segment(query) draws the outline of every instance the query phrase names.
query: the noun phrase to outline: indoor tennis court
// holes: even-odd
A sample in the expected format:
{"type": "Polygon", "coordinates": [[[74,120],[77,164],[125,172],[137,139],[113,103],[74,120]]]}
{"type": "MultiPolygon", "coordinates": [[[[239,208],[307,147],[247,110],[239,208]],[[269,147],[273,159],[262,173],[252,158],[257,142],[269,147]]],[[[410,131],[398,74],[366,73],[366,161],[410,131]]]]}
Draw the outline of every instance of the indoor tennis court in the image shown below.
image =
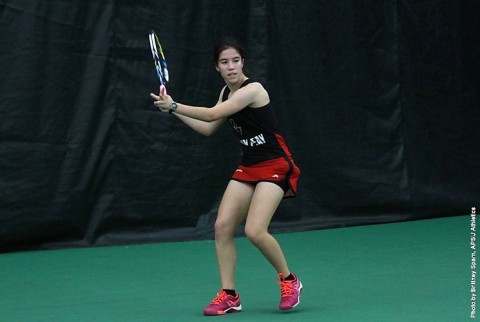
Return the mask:
{"type": "Polygon", "coordinates": [[[480,39],[480,1],[414,0],[393,1],[283,0],[102,0],[0,0],[0,322],[193,322],[204,321],[379,322],[456,322],[476,319],[476,212],[480,199],[480,39]],[[242,312],[213,317],[240,308],[235,293],[240,293],[242,312]],[[300,280],[304,287],[297,307],[300,280]],[[238,250],[238,264],[235,255],[234,239],[238,250]]]}
{"type": "Polygon", "coordinates": [[[140,322],[167,321],[192,322],[212,320],[233,321],[387,321],[468,321],[470,317],[470,279],[471,275],[470,216],[460,216],[410,222],[280,234],[276,235],[305,286],[300,305],[293,311],[285,313],[277,309],[279,296],[275,273],[262,257],[245,238],[239,238],[238,290],[242,297],[243,311],[220,317],[203,317],[202,309],[210,299],[211,293],[218,291],[214,282],[217,278],[212,240],[125,246],[12,253],[0,256],[0,271],[2,290],[0,301],[0,321],[32,322],[37,321],[91,321],[108,322],[133,321],[140,322]]]}

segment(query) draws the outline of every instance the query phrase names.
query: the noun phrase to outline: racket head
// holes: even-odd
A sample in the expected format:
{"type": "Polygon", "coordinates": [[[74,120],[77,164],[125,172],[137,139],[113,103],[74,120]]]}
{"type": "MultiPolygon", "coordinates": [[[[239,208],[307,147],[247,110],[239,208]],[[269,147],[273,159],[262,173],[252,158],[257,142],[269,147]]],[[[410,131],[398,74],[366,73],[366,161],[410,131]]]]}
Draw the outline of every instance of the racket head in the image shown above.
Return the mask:
{"type": "Polygon", "coordinates": [[[157,74],[161,87],[166,87],[166,84],[169,80],[168,66],[163,51],[163,49],[157,36],[153,29],[149,34],[149,41],[153,59],[154,61],[157,74]]]}

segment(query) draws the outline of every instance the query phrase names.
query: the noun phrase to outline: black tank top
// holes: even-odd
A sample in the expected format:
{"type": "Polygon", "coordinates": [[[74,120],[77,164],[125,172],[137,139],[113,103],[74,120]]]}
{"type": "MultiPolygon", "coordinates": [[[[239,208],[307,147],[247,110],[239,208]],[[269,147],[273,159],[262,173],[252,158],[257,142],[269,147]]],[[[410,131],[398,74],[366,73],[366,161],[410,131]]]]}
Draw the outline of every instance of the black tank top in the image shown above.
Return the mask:
{"type": "MultiPolygon", "coordinates": [[[[267,105],[257,108],[246,107],[238,112],[228,117],[228,120],[241,145],[243,154],[241,160],[241,164],[246,165],[251,165],[256,163],[281,157],[292,157],[278,128],[273,109],[269,102],[267,105]]],[[[226,101],[230,92],[228,85],[223,92],[222,101],[226,101]]],[[[255,82],[254,80],[248,79],[240,86],[242,87],[255,82]]]]}

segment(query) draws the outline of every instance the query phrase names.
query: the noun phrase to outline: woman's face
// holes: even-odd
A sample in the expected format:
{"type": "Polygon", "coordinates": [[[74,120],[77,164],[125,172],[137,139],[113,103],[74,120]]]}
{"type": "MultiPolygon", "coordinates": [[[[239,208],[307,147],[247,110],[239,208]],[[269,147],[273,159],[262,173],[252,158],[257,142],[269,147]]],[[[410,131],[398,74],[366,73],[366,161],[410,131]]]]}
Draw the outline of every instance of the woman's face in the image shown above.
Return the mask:
{"type": "Polygon", "coordinates": [[[233,84],[243,80],[243,71],[244,61],[236,49],[230,47],[222,51],[219,56],[216,67],[217,71],[219,71],[222,77],[227,84],[233,84]]]}

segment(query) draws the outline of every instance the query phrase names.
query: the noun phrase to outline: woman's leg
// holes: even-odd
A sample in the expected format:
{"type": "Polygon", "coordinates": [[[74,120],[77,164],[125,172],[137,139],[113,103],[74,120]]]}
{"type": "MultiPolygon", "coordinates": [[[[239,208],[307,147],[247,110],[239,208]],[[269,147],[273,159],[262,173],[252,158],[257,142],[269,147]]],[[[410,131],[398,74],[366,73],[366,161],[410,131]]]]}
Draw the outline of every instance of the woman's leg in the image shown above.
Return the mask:
{"type": "Polygon", "coordinates": [[[256,187],[253,196],[251,200],[245,227],[245,233],[247,237],[261,252],[267,260],[271,263],[278,273],[288,277],[290,273],[286,260],[280,246],[276,240],[268,231],[268,226],[284,195],[284,191],[277,185],[269,182],[259,182],[256,187]]]}
{"type": "Polygon", "coordinates": [[[296,275],[290,272],[284,255],[277,241],[272,235],[268,233],[268,227],[273,216],[284,195],[284,191],[278,186],[272,183],[263,182],[257,185],[253,196],[251,202],[247,217],[245,229],[246,234],[249,239],[263,254],[276,270],[278,274],[281,294],[279,310],[289,310],[297,306],[300,301],[300,294],[303,286],[296,276],[296,275]]]}
{"type": "Polygon", "coordinates": [[[234,239],[234,233],[237,227],[245,220],[254,191],[254,186],[244,183],[232,180],[228,185],[222,199],[215,224],[215,244],[222,289],[235,289],[235,270],[237,259],[237,254],[234,239]]]}

